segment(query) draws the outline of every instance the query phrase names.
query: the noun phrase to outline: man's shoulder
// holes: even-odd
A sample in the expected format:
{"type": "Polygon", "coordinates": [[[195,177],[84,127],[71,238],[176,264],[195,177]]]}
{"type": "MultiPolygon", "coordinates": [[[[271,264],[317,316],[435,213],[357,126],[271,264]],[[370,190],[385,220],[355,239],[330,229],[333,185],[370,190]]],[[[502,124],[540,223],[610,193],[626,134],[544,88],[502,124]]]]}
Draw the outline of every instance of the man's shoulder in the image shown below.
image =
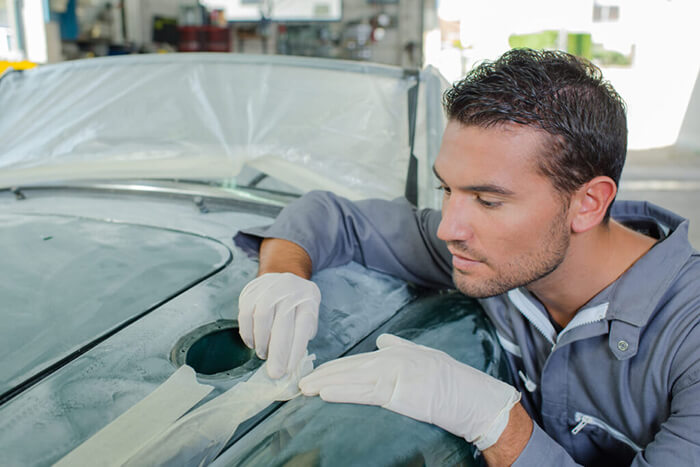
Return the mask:
{"type": "Polygon", "coordinates": [[[628,201],[620,201],[615,203],[612,215],[618,221],[642,233],[658,239],[657,243],[631,266],[614,284],[614,292],[611,298],[616,302],[617,314],[626,316],[638,325],[643,324],[647,318],[658,313],[669,306],[676,307],[694,297],[700,297],[700,254],[691,245],[688,238],[688,221],[679,215],[648,202],[628,201]],[[627,309],[632,305],[635,310],[627,309]],[[677,296],[680,300],[672,300],[677,296]]]}
{"type": "Polygon", "coordinates": [[[646,331],[653,336],[651,340],[654,348],[653,353],[660,357],[666,353],[666,359],[670,364],[669,381],[674,381],[673,390],[676,392],[700,381],[700,254],[695,250],[678,273],[670,282],[665,294],[652,318],[646,331]]]}
{"type": "Polygon", "coordinates": [[[692,307],[693,302],[698,309],[698,313],[700,313],[700,252],[694,249],[689,257],[682,266],[674,278],[669,278],[669,285],[667,295],[671,296],[682,295],[685,301],[692,307]]]}

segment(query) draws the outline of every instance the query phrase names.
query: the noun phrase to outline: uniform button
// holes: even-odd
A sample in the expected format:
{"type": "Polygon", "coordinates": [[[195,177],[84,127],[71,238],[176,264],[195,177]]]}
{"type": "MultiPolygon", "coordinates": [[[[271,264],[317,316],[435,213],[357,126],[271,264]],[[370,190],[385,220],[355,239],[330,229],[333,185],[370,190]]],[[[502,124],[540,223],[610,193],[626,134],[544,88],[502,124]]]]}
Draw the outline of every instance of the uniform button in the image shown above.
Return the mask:
{"type": "Polygon", "coordinates": [[[617,346],[619,350],[624,352],[625,351],[629,348],[629,346],[628,342],[624,340],[620,340],[617,344],[617,346]]]}

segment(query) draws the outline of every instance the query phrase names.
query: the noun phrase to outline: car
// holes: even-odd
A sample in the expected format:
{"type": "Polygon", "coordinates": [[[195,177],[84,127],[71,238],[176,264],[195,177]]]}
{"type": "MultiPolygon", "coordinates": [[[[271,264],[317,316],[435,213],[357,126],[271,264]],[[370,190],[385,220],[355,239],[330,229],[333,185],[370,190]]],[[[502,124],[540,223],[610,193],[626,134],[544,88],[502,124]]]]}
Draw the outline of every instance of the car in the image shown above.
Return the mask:
{"type": "MultiPolygon", "coordinates": [[[[239,230],[271,223],[282,208],[307,191],[327,188],[354,199],[404,196],[417,207],[438,206],[431,171],[444,125],[439,96],[447,84],[434,69],[411,70],[371,64],[297,57],[220,54],[170,54],[109,57],[42,66],[32,70],[6,72],[0,79],[0,214],[2,326],[0,332],[0,465],[53,465],[135,407],[185,365],[194,368],[198,381],[214,388],[198,405],[205,404],[250,378],[264,364],[237,336],[237,295],[257,271],[257,263],[233,239],[239,230]]],[[[377,407],[325,403],[317,397],[298,397],[286,402],[273,402],[242,423],[217,451],[213,465],[314,465],[479,464],[481,459],[472,445],[438,428],[377,407]]],[[[510,380],[498,337],[477,302],[454,291],[434,291],[352,263],[313,274],[322,294],[318,335],[308,345],[318,364],[343,356],[373,350],[377,335],[388,331],[445,352],[498,378],[510,380]]],[[[178,453],[155,463],[198,464],[206,457],[190,452],[185,463],[178,453]]],[[[107,451],[101,451],[94,464],[116,463],[107,451]]]]}

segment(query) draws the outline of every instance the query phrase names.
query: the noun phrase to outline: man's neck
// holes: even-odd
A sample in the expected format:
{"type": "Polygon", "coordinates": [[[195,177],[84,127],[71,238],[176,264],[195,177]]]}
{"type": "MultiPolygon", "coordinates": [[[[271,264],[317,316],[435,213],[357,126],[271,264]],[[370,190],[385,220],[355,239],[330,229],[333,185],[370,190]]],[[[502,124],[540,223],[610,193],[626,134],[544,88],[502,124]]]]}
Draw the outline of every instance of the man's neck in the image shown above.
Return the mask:
{"type": "Polygon", "coordinates": [[[580,308],[617,279],[640,258],[651,249],[656,240],[627,228],[612,220],[606,225],[601,225],[590,231],[572,236],[569,251],[564,261],[552,274],[529,285],[528,290],[536,296],[545,307],[554,321],[564,327],[571,321],[580,308]]]}

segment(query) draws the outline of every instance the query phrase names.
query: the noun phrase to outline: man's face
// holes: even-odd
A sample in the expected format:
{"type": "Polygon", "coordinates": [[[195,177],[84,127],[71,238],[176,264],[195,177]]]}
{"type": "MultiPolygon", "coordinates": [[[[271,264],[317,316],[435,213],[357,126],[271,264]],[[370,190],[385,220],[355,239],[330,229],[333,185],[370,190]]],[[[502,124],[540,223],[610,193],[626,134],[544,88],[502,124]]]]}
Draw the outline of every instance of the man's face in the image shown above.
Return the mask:
{"type": "Polygon", "coordinates": [[[458,289],[469,296],[480,298],[501,294],[511,289],[529,284],[550,274],[561,264],[568,250],[571,230],[568,221],[568,204],[556,190],[548,179],[537,171],[536,158],[542,150],[543,136],[537,130],[514,124],[507,124],[485,129],[450,120],[444,134],[441,149],[434,166],[444,192],[441,223],[438,230],[438,237],[446,242],[453,256],[453,279],[458,289]]]}

